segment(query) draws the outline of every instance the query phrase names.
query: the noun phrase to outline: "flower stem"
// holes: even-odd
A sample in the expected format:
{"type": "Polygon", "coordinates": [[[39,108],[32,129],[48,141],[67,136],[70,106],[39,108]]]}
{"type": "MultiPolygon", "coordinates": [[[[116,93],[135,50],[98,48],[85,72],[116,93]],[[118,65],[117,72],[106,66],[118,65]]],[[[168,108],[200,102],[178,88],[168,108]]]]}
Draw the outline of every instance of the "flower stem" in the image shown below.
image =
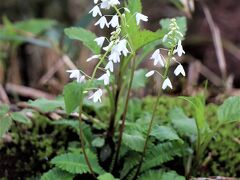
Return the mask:
{"type": "Polygon", "coordinates": [[[79,108],[79,135],[81,144],[84,157],[87,165],[89,169],[91,174],[92,174],[95,179],[96,177],[93,170],[87,155],[85,148],[83,133],[82,126],[82,120],[81,116],[82,112],[82,105],[83,107],[82,103],[83,104],[81,101],[79,108]]]}
{"type": "Polygon", "coordinates": [[[130,78],[129,87],[128,87],[126,100],[123,114],[122,122],[120,126],[119,133],[117,148],[114,160],[113,167],[112,171],[114,172],[116,168],[120,152],[120,149],[122,141],[123,132],[125,127],[126,117],[128,109],[128,104],[129,102],[131,89],[134,76],[135,68],[135,55],[134,53],[132,60],[131,76],[130,78]]]}
{"type": "MultiPolygon", "coordinates": [[[[160,100],[162,89],[161,91],[161,86],[158,92],[157,99],[154,106],[153,111],[149,125],[147,132],[146,140],[145,141],[144,146],[140,160],[139,165],[138,165],[136,173],[133,179],[137,179],[138,175],[140,172],[141,168],[145,155],[147,148],[148,142],[152,128],[156,113],[157,108],[160,100]]],[[[164,82],[164,81],[167,77],[170,65],[170,61],[173,55],[173,49],[172,51],[171,49],[170,54],[166,62],[166,69],[165,69],[163,78],[162,82],[164,82]]],[[[162,86],[162,83],[161,84],[162,86]]]]}

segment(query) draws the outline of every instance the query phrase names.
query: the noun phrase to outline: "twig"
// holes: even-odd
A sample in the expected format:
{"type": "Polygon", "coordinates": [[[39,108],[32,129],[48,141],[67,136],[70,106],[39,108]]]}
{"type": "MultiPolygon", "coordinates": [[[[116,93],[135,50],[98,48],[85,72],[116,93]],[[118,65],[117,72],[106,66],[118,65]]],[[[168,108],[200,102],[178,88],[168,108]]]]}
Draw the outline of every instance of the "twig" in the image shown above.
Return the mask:
{"type": "Polygon", "coordinates": [[[1,99],[3,103],[10,104],[10,102],[5,90],[4,89],[1,83],[0,85],[0,99],[1,99]]]}
{"type": "Polygon", "coordinates": [[[54,95],[38,90],[28,87],[14,84],[10,83],[7,83],[6,86],[6,91],[12,94],[16,94],[26,97],[32,98],[34,99],[41,98],[54,99],[55,97],[54,95]]]}
{"type": "Polygon", "coordinates": [[[64,65],[64,60],[63,62],[62,58],[60,59],[48,70],[46,74],[43,75],[39,82],[42,86],[43,85],[47,83],[59,69],[61,67],[64,65]]]}
{"type": "Polygon", "coordinates": [[[227,76],[226,65],[226,61],[223,48],[221,35],[220,31],[218,27],[214,22],[211,14],[209,10],[205,4],[201,3],[205,16],[210,28],[213,40],[214,46],[215,48],[218,61],[218,62],[223,79],[226,80],[227,76]]]}

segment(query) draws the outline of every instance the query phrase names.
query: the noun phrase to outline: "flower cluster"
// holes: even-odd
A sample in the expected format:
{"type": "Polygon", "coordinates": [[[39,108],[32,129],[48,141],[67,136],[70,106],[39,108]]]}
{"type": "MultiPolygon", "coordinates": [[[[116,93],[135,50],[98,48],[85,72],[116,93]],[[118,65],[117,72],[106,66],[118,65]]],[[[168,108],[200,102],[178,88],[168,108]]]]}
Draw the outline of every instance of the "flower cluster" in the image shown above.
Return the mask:
{"type": "MultiPolygon", "coordinates": [[[[174,18],[170,20],[169,31],[163,38],[163,43],[167,43],[167,46],[169,46],[168,59],[167,61],[161,53],[159,49],[156,50],[152,55],[150,59],[154,61],[153,63],[155,67],[156,66],[159,64],[159,65],[164,68],[168,71],[169,62],[169,60],[172,60],[179,64],[178,65],[174,71],[175,76],[179,76],[181,73],[184,77],[186,75],[183,67],[180,62],[177,61],[175,57],[172,56],[175,54],[177,54],[180,58],[185,52],[182,46],[181,39],[183,38],[183,34],[179,31],[179,27],[178,26],[175,18],[174,18]]],[[[171,90],[173,88],[172,84],[168,76],[167,75],[168,72],[167,71],[166,76],[164,76],[157,71],[155,70],[151,70],[144,76],[149,77],[155,74],[156,73],[162,77],[163,78],[162,89],[165,90],[168,86],[171,90]]]]}
{"type": "MultiPolygon", "coordinates": [[[[96,80],[103,81],[105,86],[110,85],[110,79],[111,75],[114,71],[114,64],[120,63],[122,56],[127,57],[131,52],[131,46],[127,38],[127,35],[122,35],[121,30],[121,22],[126,23],[125,13],[130,13],[130,10],[126,8],[117,8],[120,4],[119,0],[94,0],[95,6],[88,12],[94,17],[100,17],[95,24],[95,26],[99,26],[102,29],[106,27],[108,28],[112,28],[113,30],[110,35],[110,38],[104,37],[105,36],[98,37],[94,40],[97,44],[99,46],[103,49],[104,54],[94,55],[86,60],[88,62],[94,60],[100,60],[95,69],[98,69],[101,64],[105,64],[104,71],[105,73],[96,80]],[[104,15],[102,11],[105,10],[110,10],[108,9],[113,8],[117,14],[111,15],[104,15]],[[111,17],[111,19],[108,23],[108,17],[111,17]],[[124,10],[122,14],[120,11],[120,9],[124,10]],[[105,47],[104,44],[108,44],[105,47]]],[[[70,78],[75,78],[79,84],[82,82],[89,76],[83,74],[78,70],[69,70],[70,78]]],[[[93,100],[93,102],[101,102],[101,97],[103,94],[102,90],[99,88],[88,98],[93,100]]],[[[137,25],[139,25],[141,21],[148,21],[148,17],[140,13],[136,13],[135,16],[137,25]]],[[[95,72],[90,78],[90,79],[95,78],[95,72]]],[[[126,25],[128,24],[123,24],[126,25]]]]}

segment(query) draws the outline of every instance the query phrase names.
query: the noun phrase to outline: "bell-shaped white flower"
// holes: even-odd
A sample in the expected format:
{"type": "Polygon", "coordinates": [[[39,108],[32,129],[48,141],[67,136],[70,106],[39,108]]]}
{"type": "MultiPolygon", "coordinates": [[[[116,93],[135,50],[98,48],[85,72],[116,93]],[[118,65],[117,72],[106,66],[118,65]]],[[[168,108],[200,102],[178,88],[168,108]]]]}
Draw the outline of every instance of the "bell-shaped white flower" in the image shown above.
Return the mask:
{"type": "Polygon", "coordinates": [[[72,79],[76,79],[77,82],[80,83],[84,81],[85,80],[85,76],[81,75],[80,71],[78,70],[67,70],[66,72],[70,73],[69,78],[72,79]]]}
{"type": "Polygon", "coordinates": [[[150,71],[147,73],[146,73],[145,77],[147,77],[147,78],[152,76],[155,72],[156,71],[152,70],[150,71]]]}
{"type": "Polygon", "coordinates": [[[160,53],[160,51],[158,48],[152,55],[150,59],[154,60],[154,65],[155,67],[158,63],[163,67],[164,67],[164,63],[160,53]]]}
{"type": "Polygon", "coordinates": [[[98,45],[98,46],[102,47],[105,40],[105,37],[99,37],[94,40],[98,45]]]}
{"type": "Polygon", "coordinates": [[[118,51],[114,50],[112,50],[111,53],[108,58],[109,61],[113,61],[115,63],[119,63],[120,61],[120,55],[118,51]]]}
{"type": "Polygon", "coordinates": [[[101,55],[94,55],[92,56],[85,61],[89,62],[93,60],[96,59],[97,59],[101,57],[101,55]]]}
{"type": "Polygon", "coordinates": [[[117,15],[114,15],[109,23],[109,25],[110,25],[114,28],[119,26],[119,19],[117,15]]]}
{"type": "Polygon", "coordinates": [[[162,86],[163,91],[164,90],[168,87],[171,89],[173,88],[172,85],[172,84],[169,78],[166,78],[163,83],[162,86]]]}
{"type": "Polygon", "coordinates": [[[93,96],[92,94],[88,99],[93,99],[93,102],[96,103],[97,102],[101,102],[101,98],[103,94],[102,90],[100,89],[98,89],[94,94],[93,92],[93,96]]]}
{"type": "Polygon", "coordinates": [[[107,70],[108,71],[99,78],[97,79],[102,81],[103,80],[104,81],[104,85],[109,85],[110,81],[110,72],[107,70]]]}
{"type": "Polygon", "coordinates": [[[147,22],[148,20],[148,16],[146,16],[140,13],[136,13],[136,17],[137,25],[141,24],[140,23],[140,21],[144,21],[147,22]]]}
{"type": "Polygon", "coordinates": [[[182,55],[182,54],[185,54],[185,51],[183,49],[181,42],[181,40],[179,40],[178,43],[177,47],[174,51],[173,53],[175,54],[176,52],[180,58],[182,55]]]}
{"type": "Polygon", "coordinates": [[[182,65],[180,63],[174,71],[175,76],[179,76],[177,75],[182,74],[183,76],[187,76],[186,75],[185,71],[182,65]]]}
{"type": "Polygon", "coordinates": [[[126,39],[122,39],[122,41],[121,39],[117,45],[117,50],[121,55],[121,52],[124,56],[128,56],[127,55],[129,52],[126,46],[127,46],[127,40],[126,39]]]}
{"type": "Polygon", "coordinates": [[[91,12],[93,17],[94,17],[98,16],[96,15],[102,16],[102,14],[98,5],[97,5],[95,6],[94,6],[92,10],[89,11],[90,14],[91,12]]]}
{"type": "Polygon", "coordinates": [[[114,42],[112,41],[107,45],[109,46],[103,47],[104,52],[105,51],[109,51],[113,46],[114,42]]]}
{"type": "Polygon", "coordinates": [[[105,70],[109,70],[111,72],[115,71],[114,70],[114,66],[112,61],[109,61],[106,66],[105,69],[105,70]]]}
{"type": "Polygon", "coordinates": [[[95,24],[95,26],[100,25],[100,27],[102,30],[105,26],[109,28],[109,25],[105,16],[102,16],[95,24]]]}

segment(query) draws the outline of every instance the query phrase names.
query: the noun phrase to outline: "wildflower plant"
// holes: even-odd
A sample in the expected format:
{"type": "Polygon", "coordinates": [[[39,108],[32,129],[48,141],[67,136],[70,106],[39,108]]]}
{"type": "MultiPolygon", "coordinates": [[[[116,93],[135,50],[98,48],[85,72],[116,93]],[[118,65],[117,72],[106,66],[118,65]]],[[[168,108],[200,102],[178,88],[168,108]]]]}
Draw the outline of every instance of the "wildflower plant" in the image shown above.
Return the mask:
{"type": "Polygon", "coordinates": [[[185,53],[182,46],[185,30],[181,30],[175,18],[162,21],[164,28],[154,32],[142,29],[141,25],[148,22],[148,16],[142,14],[141,0],[129,0],[124,4],[117,0],[93,0],[94,6],[89,12],[95,19],[94,25],[102,29],[108,29],[112,32],[107,36],[97,36],[93,33],[82,28],[68,28],[64,31],[69,38],[79,40],[90,49],[93,54],[86,60],[87,62],[94,61],[96,64],[91,75],[85,73],[83,69],[68,70],[69,78],[77,80],[65,86],[64,91],[64,96],[66,111],[70,114],[78,108],[79,112],[79,136],[81,141],[83,157],[85,158],[86,169],[82,171],[90,172],[94,178],[102,172],[93,167],[97,164],[92,159],[98,160],[90,152],[91,147],[87,146],[85,141],[82,124],[83,100],[86,98],[94,103],[100,103],[108,99],[110,104],[109,122],[105,139],[105,147],[109,144],[114,144],[110,148],[107,159],[110,159],[110,164],[107,170],[117,176],[120,165],[120,161],[122,150],[125,129],[130,96],[131,91],[134,81],[135,72],[139,64],[150,54],[150,61],[156,66],[155,70],[151,70],[143,75],[144,78],[157,75],[162,84],[158,94],[157,100],[154,104],[154,108],[147,130],[146,135],[141,146],[138,150],[142,155],[136,161],[135,169],[132,174],[132,178],[136,179],[142,171],[141,170],[142,165],[148,145],[150,135],[155,117],[157,105],[162,91],[168,88],[173,89],[173,85],[170,79],[170,73],[169,69],[171,60],[179,64],[173,73],[177,76],[181,75],[185,76],[185,72],[182,65],[178,61],[175,55],[180,56],[185,53]],[[163,56],[162,51],[167,51],[167,57],[163,56]],[[161,43],[165,48],[157,49],[161,43]]]}

